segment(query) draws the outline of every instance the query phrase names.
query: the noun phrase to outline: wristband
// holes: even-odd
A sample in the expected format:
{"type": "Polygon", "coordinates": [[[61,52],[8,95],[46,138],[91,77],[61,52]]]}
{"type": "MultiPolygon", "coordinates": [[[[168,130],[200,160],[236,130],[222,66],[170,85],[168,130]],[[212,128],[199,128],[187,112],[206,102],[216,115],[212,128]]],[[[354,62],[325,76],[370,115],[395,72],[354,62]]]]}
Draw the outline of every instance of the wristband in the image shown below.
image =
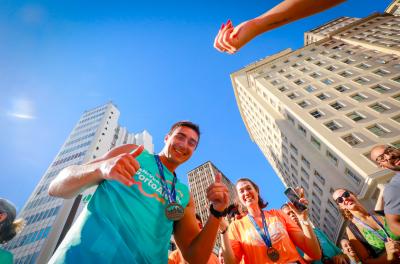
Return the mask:
{"type": "Polygon", "coordinates": [[[299,220],[300,223],[308,226],[311,224],[306,220],[299,220]]]}
{"type": "Polygon", "coordinates": [[[222,217],[226,216],[226,212],[225,210],[221,212],[218,211],[214,209],[212,203],[210,206],[210,213],[215,217],[218,219],[221,217],[222,217]]]}

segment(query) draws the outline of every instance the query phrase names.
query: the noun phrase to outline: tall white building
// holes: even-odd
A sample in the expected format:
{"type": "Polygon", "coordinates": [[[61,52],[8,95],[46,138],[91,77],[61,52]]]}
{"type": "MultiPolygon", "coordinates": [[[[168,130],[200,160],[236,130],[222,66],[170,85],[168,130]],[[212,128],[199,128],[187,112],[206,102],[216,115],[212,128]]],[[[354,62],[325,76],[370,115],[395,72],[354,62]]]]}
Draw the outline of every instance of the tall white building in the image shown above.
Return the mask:
{"type": "Polygon", "coordinates": [[[144,145],[149,152],[153,152],[152,136],[146,131],[138,134],[130,134],[127,129],[119,126],[118,121],[120,112],[111,102],[101,106],[84,112],[63,145],[34,190],[18,216],[25,219],[27,224],[23,231],[7,244],[5,248],[14,254],[14,263],[47,263],[55,250],[60,243],[82,209],[89,200],[96,187],[91,188],[75,198],[66,200],[49,196],[47,190],[50,183],[59,172],[64,168],[71,165],[85,163],[103,155],[113,147],[128,143],[144,145]]]}
{"type": "Polygon", "coordinates": [[[282,181],[287,186],[303,186],[310,203],[310,216],[313,223],[324,231],[332,239],[337,241],[343,231],[343,220],[331,196],[334,189],[344,187],[354,191],[368,208],[372,209],[381,191],[380,187],[394,175],[391,171],[379,168],[368,158],[370,150],[375,144],[389,144],[400,147],[400,17],[387,14],[373,14],[365,18],[359,19],[342,17],[305,33],[305,46],[295,51],[288,49],[252,64],[232,74],[231,78],[240,113],[251,138],[260,148],[282,181]]]}

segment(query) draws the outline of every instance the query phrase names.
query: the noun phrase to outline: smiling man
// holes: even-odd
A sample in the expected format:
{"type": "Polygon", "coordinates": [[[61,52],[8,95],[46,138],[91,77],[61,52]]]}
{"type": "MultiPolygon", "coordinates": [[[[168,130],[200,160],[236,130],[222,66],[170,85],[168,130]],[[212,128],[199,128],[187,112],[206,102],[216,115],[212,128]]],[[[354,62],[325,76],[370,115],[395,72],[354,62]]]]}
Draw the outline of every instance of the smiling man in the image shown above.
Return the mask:
{"type": "Polygon", "coordinates": [[[371,151],[370,157],[372,161],[376,162],[378,166],[382,168],[389,169],[396,173],[394,177],[391,180],[385,187],[383,195],[384,203],[384,210],[386,219],[391,231],[396,235],[400,237],[400,194],[399,196],[400,188],[400,150],[394,147],[385,145],[379,145],[374,147],[371,151]]]}
{"type": "Polygon", "coordinates": [[[201,231],[196,221],[194,202],[187,187],[178,180],[175,174],[176,168],[190,158],[198,145],[200,134],[198,126],[188,121],[181,121],[173,125],[165,138],[165,144],[159,155],[154,155],[135,145],[129,144],[115,148],[99,159],[85,165],[76,165],[65,168],[51,184],[49,188],[50,195],[66,198],[72,198],[88,187],[98,184],[99,185],[90,201],[55,252],[49,263],[167,263],[169,242],[172,232],[185,260],[191,263],[206,263],[211,253],[219,226],[220,216],[228,204],[229,200],[228,188],[221,182],[221,175],[216,176],[215,182],[208,188],[207,197],[213,207],[207,223],[201,231]]]}

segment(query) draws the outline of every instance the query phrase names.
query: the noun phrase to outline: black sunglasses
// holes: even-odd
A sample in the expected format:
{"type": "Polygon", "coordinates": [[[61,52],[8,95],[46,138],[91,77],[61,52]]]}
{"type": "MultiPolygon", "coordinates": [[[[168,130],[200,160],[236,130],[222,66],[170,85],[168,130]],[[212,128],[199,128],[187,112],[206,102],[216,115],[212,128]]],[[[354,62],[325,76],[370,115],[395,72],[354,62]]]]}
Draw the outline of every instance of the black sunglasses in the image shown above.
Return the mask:
{"type": "Polygon", "coordinates": [[[345,191],[342,195],[337,198],[335,199],[337,200],[335,200],[337,204],[343,203],[344,202],[344,198],[347,198],[351,196],[349,195],[351,195],[349,191],[345,191]]]}

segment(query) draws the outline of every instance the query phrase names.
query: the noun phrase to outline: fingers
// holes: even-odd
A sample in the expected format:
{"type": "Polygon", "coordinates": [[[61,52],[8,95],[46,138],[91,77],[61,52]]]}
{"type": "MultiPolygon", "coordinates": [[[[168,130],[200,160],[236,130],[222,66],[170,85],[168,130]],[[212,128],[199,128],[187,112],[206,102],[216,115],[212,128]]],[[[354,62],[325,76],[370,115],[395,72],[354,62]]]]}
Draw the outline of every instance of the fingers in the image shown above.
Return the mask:
{"type": "Polygon", "coordinates": [[[225,26],[223,23],[217,35],[214,40],[214,47],[218,50],[222,52],[226,52],[230,54],[236,53],[237,49],[232,42],[233,36],[232,37],[232,32],[234,32],[236,36],[238,33],[238,31],[234,31],[235,27],[233,27],[231,20],[228,20],[225,26]]]}
{"type": "Polygon", "coordinates": [[[144,149],[144,145],[140,145],[139,147],[134,150],[131,154],[132,157],[135,158],[139,156],[143,151],[144,149]]]}

